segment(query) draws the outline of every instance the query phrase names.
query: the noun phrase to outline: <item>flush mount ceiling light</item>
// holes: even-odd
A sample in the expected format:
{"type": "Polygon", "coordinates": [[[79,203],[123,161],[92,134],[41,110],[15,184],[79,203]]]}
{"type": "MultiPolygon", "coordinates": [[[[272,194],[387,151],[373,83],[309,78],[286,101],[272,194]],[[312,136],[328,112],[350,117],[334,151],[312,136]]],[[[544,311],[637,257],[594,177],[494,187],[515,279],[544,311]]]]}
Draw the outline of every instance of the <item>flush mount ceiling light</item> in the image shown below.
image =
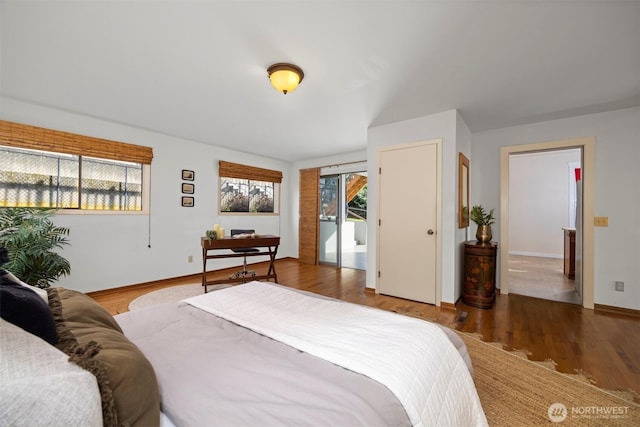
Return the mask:
{"type": "Polygon", "coordinates": [[[304,77],[302,69],[295,65],[287,63],[277,63],[270,66],[267,70],[269,78],[273,87],[280,92],[286,94],[295,90],[304,77]]]}

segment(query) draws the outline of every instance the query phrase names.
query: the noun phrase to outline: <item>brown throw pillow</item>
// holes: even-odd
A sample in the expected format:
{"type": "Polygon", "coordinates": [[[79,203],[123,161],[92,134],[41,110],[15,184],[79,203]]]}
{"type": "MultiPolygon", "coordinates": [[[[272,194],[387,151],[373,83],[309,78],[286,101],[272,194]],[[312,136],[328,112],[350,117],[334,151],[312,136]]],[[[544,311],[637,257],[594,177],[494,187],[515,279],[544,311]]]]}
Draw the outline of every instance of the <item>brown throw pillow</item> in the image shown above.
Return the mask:
{"type": "Polygon", "coordinates": [[[80,292],[62,288],[56,288],[49,291],[50,305],[56,321],[60,340],[58,347],[71,356],[70,360],[78,359],[79,364],[96,374],[103,397],[103,414],[106,426],[109,420],[120,425],[133,426],[144,426],[159,425],[160,409],[158,385],[153,368],[142,352],[124,336],[119,326],[113,317],[90,297],[80,292]],[[115,418],[109,403],[110,395],[116,412],[115,418]],[[73,341],[78,342],[74,347],[73,341]]]}

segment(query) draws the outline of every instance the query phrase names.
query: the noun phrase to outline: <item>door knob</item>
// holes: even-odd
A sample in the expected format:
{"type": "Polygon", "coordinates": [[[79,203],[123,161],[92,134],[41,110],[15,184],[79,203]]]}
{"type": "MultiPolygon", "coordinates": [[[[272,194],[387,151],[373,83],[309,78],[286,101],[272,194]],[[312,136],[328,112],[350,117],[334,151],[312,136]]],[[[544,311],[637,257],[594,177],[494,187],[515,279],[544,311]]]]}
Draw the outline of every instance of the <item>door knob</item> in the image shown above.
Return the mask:
{"type": "Polygon", "coordinates": [[[430,229],[426,232],[430,235],[433,235],[434,234],[434,230],[430,229]]]}

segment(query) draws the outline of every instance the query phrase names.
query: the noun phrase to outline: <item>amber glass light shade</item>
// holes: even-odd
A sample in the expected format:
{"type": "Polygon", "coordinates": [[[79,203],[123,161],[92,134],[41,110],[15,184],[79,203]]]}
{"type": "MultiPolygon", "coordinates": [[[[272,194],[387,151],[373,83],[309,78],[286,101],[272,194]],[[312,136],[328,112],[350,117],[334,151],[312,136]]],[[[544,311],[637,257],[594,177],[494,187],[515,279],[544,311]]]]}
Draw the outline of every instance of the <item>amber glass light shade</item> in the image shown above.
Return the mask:
{"type": "Polygon", "coordinates": [[[304,77],[303,71],[298,67],[292,64],[282,63],[278,63],[269,67],[267,70],[272,86],[281,93],[286,94],[295,90],[304,77]]]}

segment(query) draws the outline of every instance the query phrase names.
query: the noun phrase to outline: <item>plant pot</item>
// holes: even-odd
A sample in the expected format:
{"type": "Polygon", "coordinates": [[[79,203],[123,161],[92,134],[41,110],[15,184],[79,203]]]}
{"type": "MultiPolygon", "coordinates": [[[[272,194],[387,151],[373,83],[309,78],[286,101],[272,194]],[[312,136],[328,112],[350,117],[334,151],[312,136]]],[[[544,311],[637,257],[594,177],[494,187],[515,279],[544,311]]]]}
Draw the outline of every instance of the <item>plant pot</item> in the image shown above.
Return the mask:
{"type": "Polygon", "coordinates": [[[479,225],[477,229],[476,236],[476,237],[479,242],[486,243],[490,242],[492,238],[492,230],[490,225],[479,225]]]}

